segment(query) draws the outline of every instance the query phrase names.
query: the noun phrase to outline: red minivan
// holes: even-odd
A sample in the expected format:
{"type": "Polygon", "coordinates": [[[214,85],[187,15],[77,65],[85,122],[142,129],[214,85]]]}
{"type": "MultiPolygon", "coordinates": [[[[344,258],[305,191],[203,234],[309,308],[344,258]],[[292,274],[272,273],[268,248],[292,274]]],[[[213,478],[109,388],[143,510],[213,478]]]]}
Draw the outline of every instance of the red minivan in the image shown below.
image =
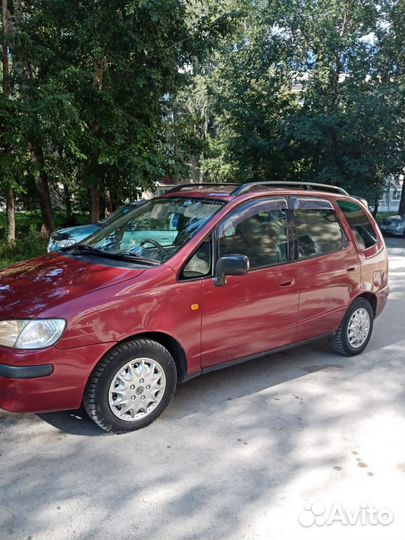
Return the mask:
{"type": "Polygon", "coordinates": [[[365,206],[340,188],[320,184],[273,182],[241,184],[183,184],[162,197],[157,197],[120,218],[76,246],[10,267],[0,274],[0,407],[11,412],[43,412],[78,409],[83,403],[89,415],[101,428],[118,434],[144,427],[158,417],[171,401],[177,383],[211,370],[326,337],[336,352],[346,356],[359,354],[369,342],[375,317],[381,313],[388,297],[388,274],[387,253],[381,233],[365,206]]]}

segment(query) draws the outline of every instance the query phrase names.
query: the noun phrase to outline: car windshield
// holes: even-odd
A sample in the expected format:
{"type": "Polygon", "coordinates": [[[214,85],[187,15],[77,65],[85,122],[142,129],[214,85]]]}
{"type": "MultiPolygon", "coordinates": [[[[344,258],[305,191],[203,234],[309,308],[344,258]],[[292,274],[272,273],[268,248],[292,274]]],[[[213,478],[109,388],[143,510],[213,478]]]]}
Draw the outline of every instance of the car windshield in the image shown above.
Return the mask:
{"type": "Polygon", "coordinates": [[[112,213],[107,217],[103,219],[98,222],[99,224],[104,226],[105,225],[111,220],[115,220],[128,213],[135,207],[136,207],[136,203],[129,203],[119,208],[112,213]]]}
{"type": "Polygon", "coordinates": [[[135,258],[156,263],[162,263],[166,261],[179,251],[212,217],[225,204],[220,201],[206,199],[188,198],[164,198],[160,199],[154,199],[136,208],[109,224],[77,246],[83,250],[88,249],[100,255],[119,257],[135,258]]]}

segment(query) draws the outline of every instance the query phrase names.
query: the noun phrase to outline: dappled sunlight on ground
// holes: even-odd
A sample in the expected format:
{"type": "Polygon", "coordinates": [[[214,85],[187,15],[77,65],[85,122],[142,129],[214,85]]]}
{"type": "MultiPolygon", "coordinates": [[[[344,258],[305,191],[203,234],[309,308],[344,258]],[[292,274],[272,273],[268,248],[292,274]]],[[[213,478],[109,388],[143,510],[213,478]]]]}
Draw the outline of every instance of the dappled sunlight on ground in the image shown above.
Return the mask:
{"type": "Polygon", "coordinates": [[[356,358],[342,358],[331,352],[326,343],[317,343],[203,376],[179,387],[170,409],[149,428],[132,434],[115,436],[105,434],[90,422],[82,412],[17,416],[0,413],[0,538],[104,538],[191,539],[321,539],[335,540],[370,539],[399,540],[403,506],[404,464],[403,450],[404,430],[403,416],[405,343],[404,260],[403,240],[399,242],[391,259],[391,297],[384,313],[376,322],[374,335],[365,353],[356,358]],[[297,519],[305,504],[318,500],[327,505],[337,501],[353,509],[366,500],[379,507],[388,507],[396,514],[391,526],[344,527],[338,524],[327,527],[302,527],[297,519]]]}

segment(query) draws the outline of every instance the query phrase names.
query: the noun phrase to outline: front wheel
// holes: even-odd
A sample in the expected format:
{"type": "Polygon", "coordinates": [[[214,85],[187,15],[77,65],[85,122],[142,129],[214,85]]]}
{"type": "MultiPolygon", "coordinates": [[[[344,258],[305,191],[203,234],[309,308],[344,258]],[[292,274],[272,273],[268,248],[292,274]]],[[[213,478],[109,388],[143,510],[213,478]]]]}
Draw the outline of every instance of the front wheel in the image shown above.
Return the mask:
{"type": "Polygon", "coordinates": [[[347,311],[335,335],[330,339],[330,343],[334,351],[343,356],[353,356],[362,352],[369,342],[373,329],[374,313],[371,305],[365,298],[357,298],[351,305],[347,311]]]}
{"type": "Polygon", "coordinates": [[[149,339],[139,338],[120,344],[110,351],[96,367],[93,372],[87,385],[84,397],[84,406],[91,419],[106,431],[116,433],[124,433],[142,428],[153,422],[165,409],[171,401],[176,387],[177,375],[175,363],[169,351],[159,343],[149,339]]]}

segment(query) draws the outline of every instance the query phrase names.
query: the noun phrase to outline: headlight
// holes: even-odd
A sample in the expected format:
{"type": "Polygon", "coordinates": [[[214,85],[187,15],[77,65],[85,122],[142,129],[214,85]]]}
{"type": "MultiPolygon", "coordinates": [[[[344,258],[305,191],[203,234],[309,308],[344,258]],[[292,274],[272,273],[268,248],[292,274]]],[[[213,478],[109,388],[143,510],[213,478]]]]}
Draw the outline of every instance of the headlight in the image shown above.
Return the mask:
{"type": "Polygon", "coordinates": [[[37,320],[22,320],[0,321],[0,345],[11,347],[18,349],[38,349],[48,347],[56,343],[61,336],[66,326],[66,322],[62,319],[39,319],[37,320]]]}
{"type": "Polygon", "coordinates": [[[76,242],[73,238],[69,238],[67,239],[61,240],[57,242],[58,247],[68,247],[75,244],[76,242]]]}
{"type": "Polygon", "coordinates": [[[76,240],[72,238],[60,239],[58,241],[57,237],[51,237],[48,244],[48,252],[54,251],[63,248],[68,247],[75,244],[76,240]]]}

